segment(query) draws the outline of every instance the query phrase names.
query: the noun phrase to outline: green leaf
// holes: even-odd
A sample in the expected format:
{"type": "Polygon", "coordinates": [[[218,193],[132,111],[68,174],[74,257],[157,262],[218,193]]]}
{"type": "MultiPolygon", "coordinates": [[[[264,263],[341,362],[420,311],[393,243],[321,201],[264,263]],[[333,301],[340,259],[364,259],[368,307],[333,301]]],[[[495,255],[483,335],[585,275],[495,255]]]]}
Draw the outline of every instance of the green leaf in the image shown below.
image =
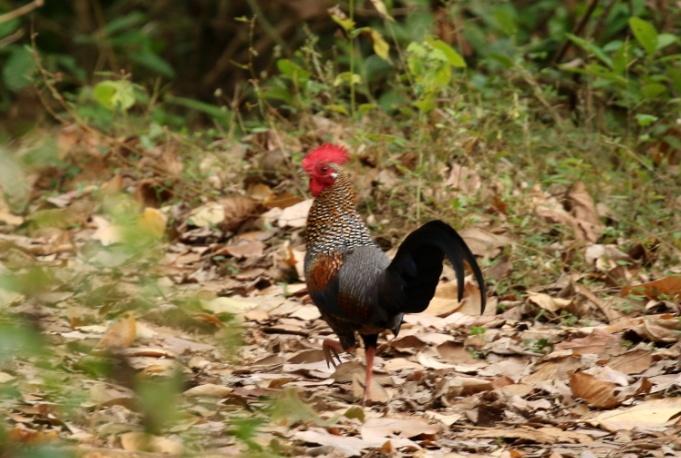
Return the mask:
{"type": "Polygon", "coordinates": [[[462,56],[454,49],[448,44],[442,40],[430,38],[426,41],[434,48],[442,52],[452,67],[462,68],[466,68],[466,63],[462,56]]]}
{"type": "Polygon", "coordinates": [[[612,68],[617,74],[622,75],[625,73],[629,66],[633,61],[630,43],[628,42],[623,42],[614,54],[612,60],[612,68]]]}
{"type": "Polygon", "coordinates": [[[12,211],[18,213],[22,212],[28,204],[30,197],[31,187],[19,163],[6,151],[0,148],[0,193],[4,193],[5,198],[12,211]]]}
{"type": "Polygon", "coordinates": [[[370,33],[373,43],[373,49],[376,55],[377,55],[386,61],[391,62],[389,54],[390,48],[389,44],[385,41],[382,35],[377,31],[373,29],[370,29],[370,33]]]}
{"type": "Polygon", "coordinates": [[[106,80],[97,84],[93,90],[93,98],[101,105],[111,111],[120,110],[124,112],[133,106],[135,102],[134,92],[132,84],[128,81],[122,80],[116,81],[110,80],[106,80]]]}
{"type": "Polygon", "coordinates": [[[289,59],[278,59],[277,62],[277,67],[281,73],[289,79],[297,84],[303,83],[307,81],[311,76],[310,72],[305,69],[293,61],[289,59]]]}
{"type": "Polygon", "coordinates": [[[667,89],[663,84],[656,82],[647,82],[641,86],[641,92],[643,96],[647,99],[654,99],[666,93],[667,89]]]}
{"type": "Polygon", "coordinates": [[[572,34],[567,34],[567,36],[571,41],[584,50],[600,60],[602,62],[606,64],[607,66],[612,68],[612,60],[607,56],[603,50],[593,43],[580,37],[576,36],[572,34]]]}
{"type": "Polygon", "coordinates": [[[13,92],[19,91],[31,83],[32,76],[35,71],[36,66],[31,52],[26,48],[18,46],[13,46],[2,70],[4,84],[13,92]]]}
{"type": "Polygon", "coordinates": [[[660,50],[668,46],[677,42],[678,41],[678,37],[676,35],[667,33],[663,33],[658,35],[657,46],[657,50],[660,50]]]}
{"type": "Polygon", "coordinates": [[[381,0],[371,0],[371,2],[380,15],[386,20],[390,21],[394,21],[394,18],[389,14],[385,5],[383,1],[381,0]]]}
{"type": "Polygon", "coordinates": [[[335,87],[345,84],[349,85],[347,86],[360,84],[362,81],[361,77],[359,74],[348,72],[343,72],[338,74],[333,84],[335,87]]]}
{"type": "Polygon", "coordinates": [[[103,27],[102,32],[109,36],[114,34],[119,31],[131,28],[139,25],[145,20],[146,16],[140,12],[136,11],[123,16],[115,18],[109,22],[103,27]]]}
{"type": "Polygon", "coordinates": [[[342,11],[338,5],[328,10],[331,16],[332,20],[342,27],[346,32],[350,32],[355,26],[355,22],[350,18],[342,11]]]}
{"type": "Polygon", "coordinates": [[[210,104],[197,100],[189,98],[172,96],[165,96],[165,101],[197,111],[204,113],[214,118],[223,122],[229,121],[230,117],[230,112],[225,108],[210,104]]]}
{"type": "Polygon", "coordinates": [[[639,125],[639,126],[644,127],[648,126],[657,121],[658,119],[656,116],[647,114],[640,113],[635,115],[636,120],[639,125]]]}
{"type": "Polygon", "coordinates": [[[658,33],[652,23],[636,17],[631,17],[629,20],[630,27],[636,39],[645,50],[648,55],[654,54],[658,46],[658,33]]]}
{"type": "Polygon", "coordinates": [[[10,34],[16,30],[20,25],[20,21],[16,18],[2,23],[0,23],[0,37],[4,37],[10,34]]]}
{"type": "Polygon", "coordinates": [[[131,59],[136,62],[159,74],[169,78],[173,77],[175,73],[172,67],[162,58],[157,54],[149,49],[145,49],[131,56],[131,59]]]}

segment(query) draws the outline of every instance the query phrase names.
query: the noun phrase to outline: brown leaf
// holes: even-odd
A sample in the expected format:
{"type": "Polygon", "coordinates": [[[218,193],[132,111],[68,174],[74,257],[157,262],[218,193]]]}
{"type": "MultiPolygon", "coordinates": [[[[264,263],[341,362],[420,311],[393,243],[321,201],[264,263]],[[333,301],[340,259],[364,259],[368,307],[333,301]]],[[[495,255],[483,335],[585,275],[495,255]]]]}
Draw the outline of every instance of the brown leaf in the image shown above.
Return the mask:
{"type": "Polygon", "coordinates": [[[140,218],[140,225],[150,233],[156,237],[161,238],[165,232],[165,230],[167,219],[165,215],[158,209],[147,207],[144,210],[140,218]]]}
{"type": "Polygon", "coordinates": [[[540,307],[553,313],[555,313],[570,306],[572,301],[568,299],[555,298],[547,294],[533,291],[527,291],[529,301],[540,307]]]}
{"type": "Polygon", "coordinates": [[[572,350],[574,354],[578,355],[589,354],[607,355],[621,353],[624,349],[620,337],[600,330],[597,330],[586,336],[562,341],[555,346],[555,350],[572,350]]]}
{"type": "Polygon", "coordinates": [[[639,325],[635,326],[632,330],[641,336],[653,341],[662,342],[675,342],[681,339],[681,321],[678,316],[671,314],[661,314],[659,315],[652,315],[643,317],[643,321],[639,325]]]}
{"type": "Polygon", "coordinates": [[[626,374],[639,374],[647,370],[651,365],[653,360],[651,352],[646,350],[633,350],[618,356],[614,357],[609,361],[608,366],[626,374]]]}
{"type": "Polygon", "coordinates": [[[681,412],[681,397],[672,397],[670,398],[647,400],[635,406],[604,412],[591,419],[590,422],[600,425],[611,431],[628,430],[651,431],[663,430],[670,420],[681,412]]]}
{"type": "MultiPolygon", "coordinates": [[[[566,225],[572,229],[577,240],[586,241],[595,243],[598,239],[602,230],[602,226],[594,224],[585,219],[579,219],[568,212],[558,200],[554,197],[549,195],[537,186],[533,191],[532,202],[536,214],[540,217],[552,222],[566,225]]],[[[573,197],[572,205],[576,205],[580,208],[579,214],[586,217],[590,212],[578,202],[584,197],[577,192],[573,197]]]]}
{"type": "Polygon", "coordinates": [[[637,294],[638,295],[642,294],[651,299],[657,299],[662,295],[668,296],[672,298],[681,299],[681,276],[669,276],[653,281],[637,285],[626,287],[622,289],[621,295],[637,294]]]}
{"type": "MultiPolygon", "coordinates": [[[[391,398],[390,394],[388,393],[378,381],[375,375],[371,380],[371,385],[369,395],[369,401],[375,402],[381,404],[387,403],[391,398]]],[[[354,372],[352,382],[352,392],[355,399],[363,399],[365,389],[364,384],[365,379],[364,370],[354,372]]]]}
{"type": "Polygon", "coordinates": [[[602,232],[604,227],[601,222],[594,201],[587,191],[583,182],[576,182],[567,193],[567,206],[570,211],[584,231],[587,236],[587,240],[594,241],[599,237],[602,232]]]}
{"type": "Polygon", "coordinates": [[[466,194],[472,194],[480,188],[482,181],[476,171],[470,168],[454,163],[451,168],[446,184],[451,187],[462,191],[466,194]]]}
{"type": "Polygon", "coordinates": [[[460,308],[462,304],[458,300],[458,285],[454,282],[440,282],[437,287],[435,294],[428,306],[422,313],[434,316],[444,317],[449,315],[460,308]]]}
{"type": "Polygon", "coordinates": [[[279,227],[289,227],[300,228],[305,226],[308,214],[313,201],[313,199],[308,199],[306,200],[286,208],[282,211],[277,223],[279,227]]]}
{"type": "Polygon", "coordinates": [[[558,442],[577,443],[590,444],[594,441],[588,435],[572,431],[567,431],[553,427],[545,427],[536,429],[524,426],[518,426],[511,428],[487,428],[477,431],[466,431],[464,434],[468,437],[501,438],[511,438],[527,440],[540,443],[554,443],[558,442]]]}
{"type": "Polygon", "coordinates": [[[240,240],[235,243],[227,245],[223,248],[226,253],[236,258],[261,258],[263,255],[265,247],[264,243],[258,240],[240,240]]]}
{"type": "Polygon", "coordinates": [[[225,231],[234,231],[239,227],[247,220],[257,215],[259,206],[255,200],[244,196],[233,196],[221,200],[220,202],[224,209],[224,219],[220,225],[221,229],[225,231]]]}
{"type": "Polygon", "coordinates": [[[424,434],[433,435],[437,434],[442,430],[439,426],[430,424],[422,418],[413,416],[411,417],[392,417],[370,418],[361,426],[360,433],[362,438],[368,441],[375,442],[385,441],[391,439],[397,436],[405,438],[412,438],[424,434]]]}
{"type": "Polygon", "coordinates": [[[615,392],[616,384],[609,382],[600,380],[593,376],[586,373],[577,371],[570,376],[570,388],[575,396],[586,401],[590,405],[595,407],[609,409],[618,406],[622,401],[616,396],[615,392]]]}
{"type": "Polygon", "coordinates": [[[605,316],[607,320],[611,323],[619,320],[623,315],[612,306],[610,301],[606,301],[599,298],[587,287],[585,285],[575,284],[574,285],[575,292],[579,293],[597,306],[605,316]]]}
{"type": "Polygon", "coordinates": [[[112,323],[96,347],[107,349],[120,349],[129,347],[135,340],[137,335],[137,326],[135,318],[131,315],[127,315],[112,323]]]}
{"type": "Polygon", "coordinates": [[[12,214],[8,204],[6,202],[3,194],[0,189],[0,224],[5,224],[11,226],[18,226],[22,224],[24,220],[22,217],[12,214]]]}
{"type": "Polygon", "coordinates": [[[203,205],[192,210],[188,217],[188,221],[192,226],[204,228],[209,228],[218,226],[225,231],[234,231],[248,219],[257,215],[258,203],[254,200],[248,197],[236,195],[224,198],[216,202],[210,202],[203,205]]]}
{"type": "Polygon", "coordinates": [[[183,395],[187,397],[207,397],[222,398],[228,396],[233,390],[226,386],[209,383],[191,388],[183,392],[183,395]]]}
{"type": "MultiPolygon", "coordinates": [[[[378,448],[383,446],[385,442],[373,442],[357,437],[330,434],[327,430],[319,428],[310,428],[309,430],[303,431],[298,431],[293,434],[295,438],[305,442],[318,444],[330,447],[340,452],[345,456],[360,456],[365,448],[378,448]]],[[[403,446],[408,445],[418,447],[415,443],[407,439],[397,438],[395,446],[403,446]]]]}
{"type": "Polygon", "coordinates": [[[510,245],[512,241],[509,237],[492,233],[478,228],[472,227],[460,231],[461,236],[474,254],[483,257],[493,258],[500,254],[503,247],[510,245]]]}
{"type": "Polygon", "coordinates": [[[123,449],[134,452],[147,451],[171,455],[181,455],[183,452],[182,442],[177,438],[171,438],[160,436],[149,435],[139,432],[130,432],[120,435],[121,445],[123,449]]]}

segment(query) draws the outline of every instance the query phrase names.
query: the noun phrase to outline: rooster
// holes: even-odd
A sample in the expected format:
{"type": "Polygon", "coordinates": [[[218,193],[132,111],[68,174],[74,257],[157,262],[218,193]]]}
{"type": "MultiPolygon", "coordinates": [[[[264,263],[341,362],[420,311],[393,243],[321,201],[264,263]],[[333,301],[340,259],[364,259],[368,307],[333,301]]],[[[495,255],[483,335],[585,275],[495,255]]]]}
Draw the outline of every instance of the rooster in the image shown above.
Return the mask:
{"type": "Polygon", "coordinates": [[[356,207],[357,198],[350,177],[344,173],[341,167],[348,159],[348,153],[343,147],[326,144],[311,150],[303,159],[302,166],[309,177],[309,188],[314,200],[307,219],[304,270],[309,293],[324,319],[340,340],[324,339],[322,347],[327,364],[335,366],[341,351],[353,352],[357,345],[356,335],[360,336],[364,344],[366,364],[363,403],[369,402],[373,363],[379,334],[386,329],[398,334],[405,313],[417,313],[426,309],[433,296],[443,269],[443,261],[445,257],[451,262],[456,272],[459,302],[463,298],[464,262],[469,263],[480,289],[482,311],[484,311],[486,296],[483,276],[473,254],[462,238],[452,227],[441,221],[430,221],[408,235],[392,260],[377,246],[356,207]]]}

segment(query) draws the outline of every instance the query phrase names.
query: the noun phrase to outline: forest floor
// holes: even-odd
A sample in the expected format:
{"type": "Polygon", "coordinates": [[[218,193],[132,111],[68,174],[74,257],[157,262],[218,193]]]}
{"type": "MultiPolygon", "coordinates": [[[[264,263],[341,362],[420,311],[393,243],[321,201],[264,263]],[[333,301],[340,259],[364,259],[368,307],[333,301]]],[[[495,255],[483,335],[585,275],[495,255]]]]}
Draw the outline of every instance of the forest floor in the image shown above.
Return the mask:
{"type": "MultiPolygon", "coordinates": [[[[308,297],[301,274],[305,219],[311,200],[305,197],[306,183],[293,171],[304,147],[272,131],[237,143],[212,145],[200,159],[188,159],[172,141],[156,148],[134,145],[144,153],[132,165],[125,149],[76,126],[65,126],[54,133],[60,158],[79,167],[71,176],[47,167],[25,175],[27,210],[20,215],[0,199],[0,308],[3,312],[0,364],[0,410],[5,421],[5,456],[147,457],[165,454],[203,456],[277,456],[660,457],[681,456],[681,269],[677,247],[652,232],[636,237],[608,236],[608,228],[619,224],[606,195],[594,195],[592,183],[570,178],[555,186],[523,178],[505,161],[490,164],[440,155],[431,168],[438,179],[425,186],[403,171],[416,159],[409,152],[376,166],[377,156],[362,149],[348,172],[356,175],[362,199],[361,209],[384,247],[391,248],[420,221],[440,216],[453,222],[479,258],[491,290],[486,312],[480,317],[476,283],[467,277],[465,299],[457,304],[452,269],[446,269],[434,301],[426,312],[407,316],[399,337],[382,336],[371,405],[362,406],[363,354],[345,355],[339,367],[326,367],[320,341],[331,333],[308,297]],[[289,177],[275,185],[268,172],[289,167],[289,177]],[[209,170],[204,181],[183,182],[192,170],[209,170]],[[187,200],[182,195],[194,186],[215,190],[187,200]],[[409,200],[416,186],[426,205],[409,200]],[[448,195],[476,196],[450,203],[448,195]]],[[[335,142],[352,135],[327,120],[320,120],[335,142]]],[[[634,205],[640,190],[633,186],[630,195],[618,196],[634,205]]],[[[472,156],[483,147],[461,140],[472,156]]]]}

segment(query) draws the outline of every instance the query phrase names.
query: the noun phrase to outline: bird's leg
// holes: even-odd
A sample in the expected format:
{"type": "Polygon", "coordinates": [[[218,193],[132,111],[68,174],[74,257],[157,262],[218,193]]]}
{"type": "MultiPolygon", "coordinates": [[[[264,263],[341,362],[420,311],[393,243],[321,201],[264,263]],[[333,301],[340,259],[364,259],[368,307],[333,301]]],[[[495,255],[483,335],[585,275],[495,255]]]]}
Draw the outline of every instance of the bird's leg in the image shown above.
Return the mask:
{"type": "Polygon", "coordinates": [[[371,399],[370,395],[373,371],[374,358],[376,351],[378,335],[361,335],[364,343],[365,355],[365,365],[366,363],[365,372],[364,393],[362,405],[366,405],[371,399]]]}
{"type": "Polygon", "coordinates": [[[323,339],[322,348],[327,365],[327,367],[331,367],[332,364],[334,368],[337,366],[336,360],[338,360],[338,363],[342,363],[339,353],[344,351],[344,350],[339,342],[335,340],[326,338],[328,339],[323,339]]]}
{"type": "Polygon", "coordinates": [[[366,361],[364,389],[363,405],[366,405],[370,400],[370,391],[372,379],[374,357],[376,348],[372,346],[365,348],[365,357],[366,361]]]}

